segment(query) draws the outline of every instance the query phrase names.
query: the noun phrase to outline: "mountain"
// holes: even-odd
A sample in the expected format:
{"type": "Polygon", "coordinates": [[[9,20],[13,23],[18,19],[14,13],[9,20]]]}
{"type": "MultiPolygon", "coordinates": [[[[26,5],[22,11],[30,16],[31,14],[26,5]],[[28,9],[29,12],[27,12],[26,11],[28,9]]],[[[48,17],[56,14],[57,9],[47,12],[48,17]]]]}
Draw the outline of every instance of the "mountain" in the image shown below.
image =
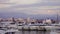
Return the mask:
{"type": "MultiPolygon", "coordinates": [[[[22,17],[23,18],[27,18],[28,17],[36,19],[44,19],[48,18],[56,20],[57,19],[57,15],[55,14],[56,15],[52,15],[42,14],[34,15],[30,15],[22,13],[0,13],[0,18],[6,18],[13,17],[18,18],[22,17]]],[[[60,17],[60,16],[59,15],[59,17],[60,17]]],[[[59,18],[59,20],[60,20],[60,19],[59,18]]]]}

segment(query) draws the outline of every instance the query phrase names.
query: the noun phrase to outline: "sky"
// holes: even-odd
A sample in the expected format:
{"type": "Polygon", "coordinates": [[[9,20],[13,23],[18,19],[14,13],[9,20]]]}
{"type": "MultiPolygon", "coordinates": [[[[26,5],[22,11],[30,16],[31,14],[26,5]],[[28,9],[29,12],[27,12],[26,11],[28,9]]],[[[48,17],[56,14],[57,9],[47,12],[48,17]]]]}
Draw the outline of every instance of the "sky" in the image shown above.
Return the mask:
{"type": "Polygon", "coordinates": [[[49,15],[53,15],[58,13],[60,16],[59,12],[60,14],[60,0],[0,0],[0,15],[2,16],[6,16],[4,15],[8,16],[6,15],[11,15],[15,14],[13,15],[17,14],[21,14],[34,15],[44,14],[45,16],[45,14],[49,15]]]}

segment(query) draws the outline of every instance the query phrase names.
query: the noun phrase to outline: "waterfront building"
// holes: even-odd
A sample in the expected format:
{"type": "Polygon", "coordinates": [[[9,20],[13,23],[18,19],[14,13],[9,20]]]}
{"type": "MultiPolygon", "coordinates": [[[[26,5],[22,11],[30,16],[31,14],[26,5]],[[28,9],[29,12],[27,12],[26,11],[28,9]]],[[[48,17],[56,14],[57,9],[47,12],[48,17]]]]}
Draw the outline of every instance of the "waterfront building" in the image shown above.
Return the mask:
{"type": "Polygon", "coordinates": [[[26,22],[26,20],[22,18],[17,18],[16,23],[19,25],[24,25],[26,22]]]}
{"type": "Polygon", "coordinates": [[[36,19],[36,21],[38,24],[42,24],[43,22],[43,20],[41,19],[36,19]]]}
{"type": "Polygon", "coordinates": [[[5,27],[11,24],[12,23],[14,22],[9,21],[5,21],[0,23],[0,27],[5,27]]]}
{"type": "Polygon", "coordinates": [[[28,24],[37,24],[36,20],[34,19],[29,20],[32,21],[28,24]]]}
{"type": "Polygon", "coordinates": [[[0,23],[2,20],[2,18],[0,18],[0,23]]]}
{"type": "Polygon", "coordinates": [[[26,25],[27,24],[31,23],[31,20],[29,16],[26,21],[26,25]]]}
{"type": "Polygon", "coordinates": [[[47,18],[49,19],[46,19],[46,24],[52,24],[52,23],[51,19],[47,18]]]}
{"type": "Polygon", "coordinates": [[[30,24],[36,24],[37,22],[37,20],[32,18],[27,17],[29,18],[27,18],[27,23],[30,24]]]}
{"type": "Polygon", "coordinates": [[[43,24],[47,23],[46,22],[46,20],[43,20],[43,24]]]}
{"type": "Polygon", "coordinates": [[[8,18],[5,20],[12,21],[13,21],[12,18],[8,18]]]}

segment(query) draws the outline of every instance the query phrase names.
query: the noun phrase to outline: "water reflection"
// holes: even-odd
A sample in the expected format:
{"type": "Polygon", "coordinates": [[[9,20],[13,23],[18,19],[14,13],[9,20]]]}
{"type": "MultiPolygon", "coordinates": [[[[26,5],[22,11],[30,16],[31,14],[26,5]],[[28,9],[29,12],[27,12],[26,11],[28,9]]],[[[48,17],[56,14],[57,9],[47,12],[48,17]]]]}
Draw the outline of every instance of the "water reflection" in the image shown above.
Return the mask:
{"type": "Polygon", "coordinates": [[[19,34],[60,34],[56,31],[20,31],[19,34]]]}
{"type": "Polygon", "coordinates": [[[49,32],[46,33],[46,31],[21,31],[18,33],[23,34],[49,34],[49,32]]]}

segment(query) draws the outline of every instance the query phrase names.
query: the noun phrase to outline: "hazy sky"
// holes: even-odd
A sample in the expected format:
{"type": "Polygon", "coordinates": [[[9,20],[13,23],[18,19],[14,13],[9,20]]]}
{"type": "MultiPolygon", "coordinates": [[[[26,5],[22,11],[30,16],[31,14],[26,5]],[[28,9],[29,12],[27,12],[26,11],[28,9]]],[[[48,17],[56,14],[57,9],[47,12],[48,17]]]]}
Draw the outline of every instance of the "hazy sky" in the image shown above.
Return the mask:
{"type": "MultiPolygon", "coordinates": [[[[4,13],[8,14],[11,13],[9,14],[14,13],[22,13],[30,15],[34,15],[43,14],[56,14],[58,10],[59,11],[60,11],[60,0],[0,0],[0,13],[4,13]]],[[[58,13],[59,13],[60,12],[58,12],[58,13]]]]}

